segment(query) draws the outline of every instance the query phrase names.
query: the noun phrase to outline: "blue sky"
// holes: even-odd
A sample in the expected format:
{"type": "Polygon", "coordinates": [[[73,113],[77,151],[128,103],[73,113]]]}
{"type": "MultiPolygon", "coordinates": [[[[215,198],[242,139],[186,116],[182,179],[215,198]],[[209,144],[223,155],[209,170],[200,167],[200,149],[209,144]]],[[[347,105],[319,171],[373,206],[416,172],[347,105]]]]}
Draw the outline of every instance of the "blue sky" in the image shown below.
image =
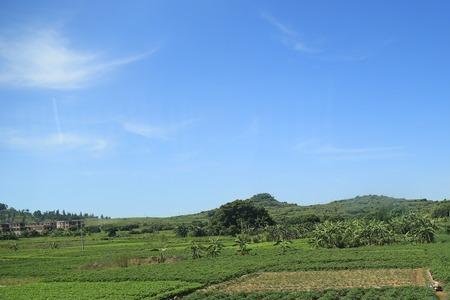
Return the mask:
{"type": "Polygon", "coordinates": [[[42,1],[36,2],[2,1],[0,5],[0,201],[18,208],[95,212],[113,216],[162,216],[189,213],[216,207],[225,202],[263,192],[271,193],[280,200],[302,204],[322,203],[363,194],[384,194],[399,197],[441,199],[450,197],[450,58],[450,4],[446,1],[421,2],[401,1],[219,1],[111,1],[42,1]]]}

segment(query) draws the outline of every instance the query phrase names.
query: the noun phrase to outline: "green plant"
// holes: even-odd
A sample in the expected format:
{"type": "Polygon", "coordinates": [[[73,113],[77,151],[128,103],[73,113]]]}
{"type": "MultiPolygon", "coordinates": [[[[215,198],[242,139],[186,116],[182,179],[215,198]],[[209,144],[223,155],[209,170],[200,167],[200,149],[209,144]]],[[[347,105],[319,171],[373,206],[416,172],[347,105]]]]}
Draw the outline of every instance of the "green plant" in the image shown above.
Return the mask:
{"type": "Polygon", "coordinates": [[[58,249],[59,247],[59,243],[58,243],[54,241],[48,243],[48,247],[51,249],[58,249]]]}
{"type": "Polygon", "coordinates": [[[196,242],[195,241],[191,241],[190,249],[192,258],[194,259],[198,259],[202,257],[203,256],[204,248],[196,242]]]}
{"type": "Polygon", "coordinates": [[[158,251],[157,262],[160,263],[164,263],[166,260],[167,259],[166,254],[167,248],[159,248],[158,251]]]}
{"type": "Polygon", "coordinates": [[[11,249],[13,251],[18,251],[19,249],[17,242],[14,242],[9,245],[9,249],[11,249]]]}
{"type": "Polygon", "coordinates": [[[209,241],[209,243],[206,249],[208,257],[215,257],[219,256],[224,246],[222,242],[220,241],[218,237],[216,238],[211,238],[209,241]]]}
{"type": "Polygon", "coordinates": [[[129,264],[129,260],[128,256],[124,255],[120,255],[114,259],[114,264],[122,268],[127,268],[129,264]]]}
{"type": "Polygon", "coordinates": [[[290,240],[284,239],[280,239],[273,245],[275,246],[279,246],[281,250],[281,254],[286,254],[286,253],[291,247],[292,241],[290,240]]]}
{"type": "Polygon", "coordinates": [[[247,247],[248,243],[248,240],[246,236],[241,234],[236,237],[235,242],[236,243],[235,246],[238,246],[237,253],[241,255],[245,255],[249,254],[250,250],[252,250],[247,247]]]}
{"type": "Polygon", "coordinates": [[[187,237],[187,236],[189,232],[189,227],[185,224],[179,224],[174,230],[175,234],[180,237],[187,237]]]}

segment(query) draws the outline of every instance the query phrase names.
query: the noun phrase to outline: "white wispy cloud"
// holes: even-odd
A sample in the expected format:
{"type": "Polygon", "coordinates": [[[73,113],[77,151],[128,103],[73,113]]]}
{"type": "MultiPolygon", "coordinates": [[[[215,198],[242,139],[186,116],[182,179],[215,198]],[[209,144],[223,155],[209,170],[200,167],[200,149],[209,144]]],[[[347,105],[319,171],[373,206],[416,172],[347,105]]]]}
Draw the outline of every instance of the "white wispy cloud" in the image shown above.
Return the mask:
{"type": "Polygon", "coordinates": [[[294,50],[301,52],[312,54],[316,54],[322,52],[322,50],[315,47],[312,47],[305,42],[301,37],[298,32],[290,28],[275,18],[271,15],[263,12],[260,16],[279,31],[281,35],[281,39],[283,43],[294,50]]]}
{"type": "Polygon", "coordinates": [[[394,146],[390,147],[377,147],[355,148],[343,148],[332,146],[324,146],[317,149],[317,153],[323,154],[344,155],[350,155],[354,154],[358,155],[361,154],[363,155],[368,154],[372,154],[377,153],[375,154],[384,153],[390,153],[403,150],[403,147],[394,146]]]}
{"type": "Polygon", "coordinates": [[[376,159],[398,157],[406,155],[404,147],[398,146],[363,147],[339,147],[324,143],[318,139],[308,139],[293,146],[295,151],[317,156],[321,158],[332,159],[376,159]]]}
{"type": "Polygon", "coordinates": [[[346,148],[331,146],[324,146],[316,149],[316,153],[322,157],[327,159],[346,160],[358,160],[381,159],[398,158],[406,155],[404,148],[399,146],[377,147],[368,147],[346,148]]]}
{"type": "Polygon", "coordinates": [[[123,129],[128,132],[137,135],[147,138],[154,139],[163,139],[163,140],[167,139],[169,135],[169,131],[168,128],[160,127],[146,124],[138,123],[127,122],[123,123],[123,129]]]}
{"type": "Polygon", "coordinates": [[[186,128],[191,125],[195,121],[191,120],[187,120],[187,121],[171,124],[163,126],[159,125],[151,125],[146,123],[134,122],[123,122],[122,126],[125,131],[132,134],[138,135],[142,137],[150,139],[169,140],[174,136],[180,131],[186,128]]]}
{"type": "Polygon", "coordinates": [[[30,151],[66,150],[81,150],[98,153],[104,150],[108,147],[109,143],[106,139],[73,133],[63,133],[44,135],[31,135],[15,130],[6,130],[4,129],[0,131],[0,144],[16,149],[30,151]]]}
{"type": "Polygon", "coordinates": [[[54,89],[74,89],[86,86],[94,79],[121,66],[146,58],[157,50],[117,59],[106,59],[98,53],[92,51],[76,49],[62,33],[53,29],[42,29],[40,30],[29,30],[13,35],[0,35],[0,84],[18,86],[32,87],[54,89]]]}

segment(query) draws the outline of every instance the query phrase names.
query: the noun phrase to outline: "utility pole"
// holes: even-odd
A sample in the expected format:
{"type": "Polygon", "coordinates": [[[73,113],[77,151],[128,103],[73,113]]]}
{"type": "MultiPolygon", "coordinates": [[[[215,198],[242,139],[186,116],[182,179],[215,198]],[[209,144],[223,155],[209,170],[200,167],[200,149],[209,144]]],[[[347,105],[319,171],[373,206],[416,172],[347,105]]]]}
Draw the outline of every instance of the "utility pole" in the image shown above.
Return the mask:
{"type": "Polygon", "coordinates": [[[81,244],[81,251],[84,251],[84,245],[83,232],[82,228],[81,221],[79,221],[80,236],[81,244]]]}

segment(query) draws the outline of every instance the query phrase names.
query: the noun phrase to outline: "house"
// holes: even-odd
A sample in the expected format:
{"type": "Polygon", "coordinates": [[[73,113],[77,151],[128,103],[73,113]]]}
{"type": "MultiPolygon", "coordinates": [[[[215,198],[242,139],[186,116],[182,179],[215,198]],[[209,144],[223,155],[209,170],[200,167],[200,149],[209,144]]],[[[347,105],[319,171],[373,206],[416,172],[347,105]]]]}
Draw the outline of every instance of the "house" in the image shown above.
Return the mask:
{"type": "Polygon", "coordinates": [[[2,223],[4,224],[0,224],[0,232],[10,232],[10,224],[8,223],[2,223]]]}
{"type": "Polygon", "coordinates": [[[84,223],[80,220],[73,220],[69,221],[52,221],[32,223],[27,224],[22,222],[20,223],[6,223],[0,224],[0,232],[11,232],[17,235],[21,235],[25,231],[35,231],[39,233],[43,233],[45,231],[56,229],[68,230],[69,229],[76,229],[84,227],[84,223]]]}
{"type": "Polygon", "coordinates": [[[59,229],[65,229],[80,228],[84,226],[83,222],[79,220],[73,220],[71,221],[56,221],[56,228],[59,229]]]}
{"type": "Polygon", "coordinates": [[[38,223],[31,223],[26,225],[26,229],[30,231],[35,231],[41,233],[45,230],[51,230],[57,227],[55,222],[40,222],[38,223]]]}
{"type": "Polygon", "coordinates": [[[12,232],[17,235],[21,235],[21,232],[25,230],[26,229],[25,224],[25,223],[20,222],[22,223],[14,223],[10,224],[10,232],[12,232]]]}

